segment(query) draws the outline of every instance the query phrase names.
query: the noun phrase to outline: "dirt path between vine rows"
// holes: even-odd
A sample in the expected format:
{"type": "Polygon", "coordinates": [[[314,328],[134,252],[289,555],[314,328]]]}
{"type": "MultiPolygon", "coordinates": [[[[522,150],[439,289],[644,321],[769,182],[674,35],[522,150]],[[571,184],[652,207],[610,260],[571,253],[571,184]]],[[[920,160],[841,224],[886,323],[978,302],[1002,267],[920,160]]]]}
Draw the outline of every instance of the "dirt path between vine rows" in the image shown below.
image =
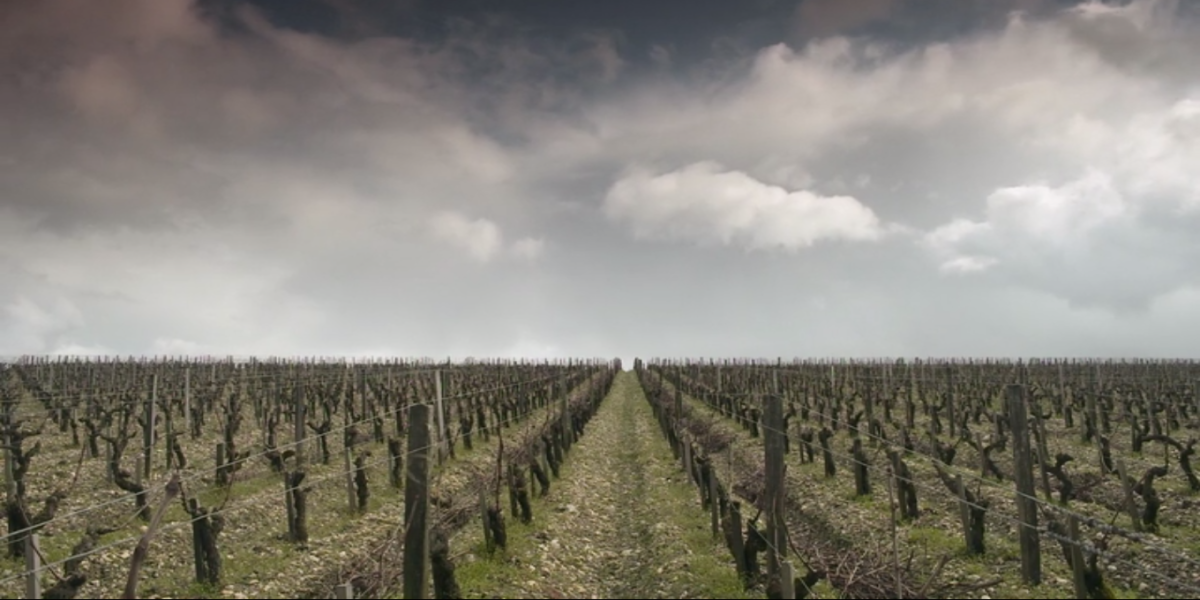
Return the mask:
{"type": "Polygon", "coordinates": [[[562,479],[555,481],[548,495],[537,502],[532,525],[509,528],[513,534],[507,556],[483,561],[468,570],[477,573],[462,583],[466,597],[575,598],[748,598],[741,590],[730,553],[712,538],[708,513],[700,508],[698,492],[689,484],[662,435],[634,373],[619,373],[609,394],[564,463],[562,479]]]}

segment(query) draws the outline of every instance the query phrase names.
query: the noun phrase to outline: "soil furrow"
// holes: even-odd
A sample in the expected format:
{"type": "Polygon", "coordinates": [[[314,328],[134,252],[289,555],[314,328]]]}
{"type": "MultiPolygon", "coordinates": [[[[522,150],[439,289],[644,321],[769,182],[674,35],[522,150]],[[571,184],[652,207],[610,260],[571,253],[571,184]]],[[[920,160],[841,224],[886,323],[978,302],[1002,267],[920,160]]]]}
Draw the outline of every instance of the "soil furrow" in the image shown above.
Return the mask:
{"type": "MultiPolygon", "coordinates": [[[[743,597],[730,555],[710,535],[708,515],[700,509],[698,493],[688,483],[657,428],[651,409],[634,374],[619,373],[609,394],[583,436],[567,457],[560,480],[555,482],[548,496],[536,501],[533,524],[513,526],[508,552],[463,566],[462,588],[469,597],[693,598],[706,597],[743,597]]],[[[471,531],[471,548],[478,545],[471,531]]]]}

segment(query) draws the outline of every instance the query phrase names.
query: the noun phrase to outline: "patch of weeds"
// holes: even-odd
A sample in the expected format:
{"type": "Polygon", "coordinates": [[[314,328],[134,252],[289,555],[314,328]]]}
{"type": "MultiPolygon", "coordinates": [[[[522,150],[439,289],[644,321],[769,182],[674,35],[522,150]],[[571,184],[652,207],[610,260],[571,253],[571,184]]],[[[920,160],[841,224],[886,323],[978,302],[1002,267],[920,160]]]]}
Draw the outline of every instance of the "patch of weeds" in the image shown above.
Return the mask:
{"type": "Polygon", "coordinates": [[[951,535],[939,528],[927,526],[913,526],[908,531],[908,541],[910,546],[924,549],[933,554],[956,554],[964,551],[964,544],[962,539],[951,535]]]}
{"type": "Polygon", "coordinates": [[[533,534],[539,529],[535,523],[525,524],[518,519],[506,519],[507,533],[507,548],[497,548],[489,555],[483,541],[478,539],[483,534],[476,528],[463,530],[458,537],[465,536],[476,541],[470,543],[468,553],[457,558],[455,575],[465,598],[499,597],[503,598],[520,597],[534,590],[522,589],[519,584],[530,579],[538,579],[538,574],[531,572],[521,557],[534,555],[537,549],[533,534]],[[490,595],[484,595],[480,590],[486,590],[490,595]]]}
{"type": "Polygon", "coordinates": [[[706,595],[713,598],[758,598],[761,594],[744,590],[735,568],[731,554],[721,542],[712,537],[710,513],[701,509],[699,495],[693,486],[683,485],[681,481],[660,485],[658,489],[666,502],[655,502],[657,506],[673,508],[667,516],[682,533],[682,547],[688,556],[686,567],[693,576],[692,582],[706,595]]]}

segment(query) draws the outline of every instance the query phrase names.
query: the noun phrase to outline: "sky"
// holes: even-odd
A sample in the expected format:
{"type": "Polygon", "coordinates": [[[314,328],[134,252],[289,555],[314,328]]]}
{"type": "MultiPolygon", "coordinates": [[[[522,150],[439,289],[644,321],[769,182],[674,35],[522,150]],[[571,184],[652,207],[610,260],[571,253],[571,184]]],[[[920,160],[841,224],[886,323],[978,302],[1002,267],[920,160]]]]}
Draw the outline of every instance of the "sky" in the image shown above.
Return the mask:
{"type": "Polygon", "coordinates": [[[662,2],[513,0],[29,1],[0,3],[0,354],[189,354],[549,358],[995,356],[1197,357],[1200,347],[1200,2],[1008,0],[705,0],[662,2]]]}

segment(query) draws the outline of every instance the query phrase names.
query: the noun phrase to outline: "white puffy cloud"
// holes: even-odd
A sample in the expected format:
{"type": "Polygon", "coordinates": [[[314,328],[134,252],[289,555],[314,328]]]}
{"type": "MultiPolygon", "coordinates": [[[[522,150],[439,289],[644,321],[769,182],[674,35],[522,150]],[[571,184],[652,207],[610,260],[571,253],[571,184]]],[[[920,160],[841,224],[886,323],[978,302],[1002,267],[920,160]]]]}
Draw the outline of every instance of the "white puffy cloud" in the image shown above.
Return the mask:
{"type": "Polygon", "coordinates": [[[1149,208],[1118,189],[1112,176],[1092,169],[1077,179],[1057,185],[1031,184],[996,189],[988,198],[982,220],[956,219],[926,234],[921,242],[941,259],[941,271],[961,274],[997,270],[1009,281],[1055,294],[1073,303],[1086,306],[1108,306],[1119,310],[1148,308],[1154,297],[1187,287],[1196,278],[1188,274],[1200,248],[1194,241],[1173,239],[1170,235],[1156,241],[1155,226],[1148,220],[1149,208]],[[1173,246],[1180,254],[1165,251],[1173,246]]]}
{"type": "Polygon", "coordinates": [[[521,260],[535,260],[541,256],[545,246],[545,240],[541,238],[525,237],[517,240],[506,247],[503,232],[495,222],[485,218],[470,218],[457,211],[442,211],[431,217],[429,223],[432,234],[443,243],[456,248],[479,263],[488,263],[506,253],[521,260]]]}
{"type": "Polygon", "coordinates": [[[614,184],[605,196],[605,212],[611,219],[627,223],[638,238],[693,241],[705,244],[739,245],[751,249],[782,248],[795,251],[825,240],[871,241],[881,238],[885,231],[875,214],[850,196],[821,196],[805,190],[790,191],[761,182],[740,171],[726,170],[714,162],[698,162],[668,173],[656,174],[644,169],[635,169],[614,184]]]}

